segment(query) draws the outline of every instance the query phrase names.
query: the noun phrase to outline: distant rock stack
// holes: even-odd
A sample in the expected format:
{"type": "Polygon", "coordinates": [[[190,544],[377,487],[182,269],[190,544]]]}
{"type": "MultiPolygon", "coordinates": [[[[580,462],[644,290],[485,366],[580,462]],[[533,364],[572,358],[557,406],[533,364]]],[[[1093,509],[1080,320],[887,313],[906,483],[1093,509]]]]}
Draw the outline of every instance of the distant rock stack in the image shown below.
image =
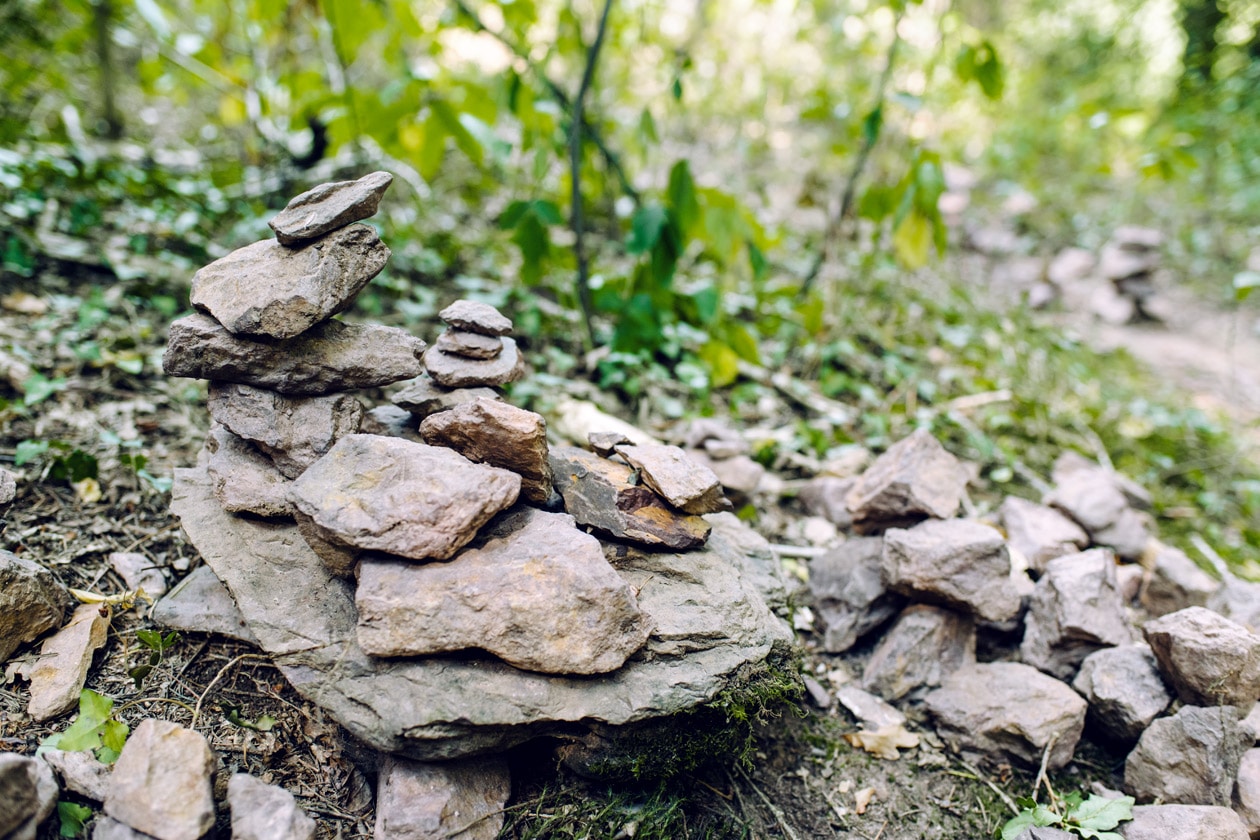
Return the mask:
{"type": "Polygon", "coordinates": [[[1164,241],[1164,234],[1156,229],[1133,226],[1122,226],[1116,230],[1100,253],[1098,270],[1103,279],[1109,281],[1114,295],[1095,308],[1106,321],[1127,322],[1142,320],[1158,320],[1150,310],[1150,302],[1155,293],[1154,275],[1160,264],[1160,249],[1164,241]]]}

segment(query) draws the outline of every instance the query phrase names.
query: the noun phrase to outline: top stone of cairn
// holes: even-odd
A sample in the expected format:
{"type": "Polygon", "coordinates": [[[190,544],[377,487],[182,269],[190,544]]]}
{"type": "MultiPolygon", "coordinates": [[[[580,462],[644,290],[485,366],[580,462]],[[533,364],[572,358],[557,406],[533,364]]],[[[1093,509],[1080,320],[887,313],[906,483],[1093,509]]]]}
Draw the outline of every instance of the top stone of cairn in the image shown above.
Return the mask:
{"type": "Polygon", "coordinates": [[[281,244],[292,246],[299,245],[350,224],[370,217],[377,212],[381,198],[392,182],[393,176],[388,172],[376,171],[357,180],[321,184],[295,197],[269,224],[281,244]]]}
{"type": "Polygon", "coordinates": [[[494,307],[483,303],[461,299],[442,309],[438,316],[447,324],[458,329],[489,336],[502,336],[511,332],[513,328],[512,321],[502,314],[494,307]]]}

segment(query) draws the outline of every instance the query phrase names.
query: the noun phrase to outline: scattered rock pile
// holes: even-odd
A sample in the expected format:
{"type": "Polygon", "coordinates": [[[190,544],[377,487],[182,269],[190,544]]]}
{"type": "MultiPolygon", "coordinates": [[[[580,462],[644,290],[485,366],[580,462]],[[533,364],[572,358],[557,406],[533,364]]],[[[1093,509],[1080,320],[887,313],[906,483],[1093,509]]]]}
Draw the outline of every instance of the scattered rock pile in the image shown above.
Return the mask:
{"type": "Polygon", "coordinates": [[[1157,229],[1127,225],[1118,227],[1100,252],[1098,270],[1102,279],[1109,282],[1114,295],[1110,302],[1098,310],[1100,315],[1109,316],[1108,320],[1120,322],[1149,319],[1153,317],[1149,310],[1149,304],[1155,293],[1154,275],[1161,263],[1160,250],[1166,237],[1157,229]]]}

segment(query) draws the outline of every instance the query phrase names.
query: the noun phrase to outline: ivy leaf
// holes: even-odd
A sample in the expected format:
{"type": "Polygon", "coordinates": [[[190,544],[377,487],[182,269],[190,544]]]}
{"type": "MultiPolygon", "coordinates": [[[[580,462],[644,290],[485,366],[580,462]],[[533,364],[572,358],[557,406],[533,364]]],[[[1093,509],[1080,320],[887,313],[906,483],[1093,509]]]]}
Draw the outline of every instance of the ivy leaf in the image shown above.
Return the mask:
{"type": "Polygon", "coordinates": [[[720,341],[710,340],[703,345],[698,354],[710,369],[710,378],[713,386],[719,388],[732,384],[738,376],[738,370],[739,356],[730,346],[720,341]]]}
{"type": "Polygon", "coordinates": [[[75,838],[81,836],[84,830],[86,822],[92,818],[93,812],[91,808],[71,802],[57,802],[57,812],[59,820],[59,836],[63,838],[75,838]]]}
{"type": "Polygon", "coordinates": [[[1240,302],[1244,300],[1260,286],[1260,272],[1250,271],[1244,271],[1235,275],[1232,282],[1234,290],[1235,300],[1240,302]]]}
{"type": "Polygon", "coordinates": [[[701,216],[701,210],[697,199],[694,181],[690,172],[689,163],[685,160],[679,160],[671,167],[667,190],[667,199],[684,242],[690,237],[701,216]]]}
{"type": "Polygon", "coordinates": [[[883,115],[882,105],[875,108],[867,114],[862,123],[862,129],[864,140],[867,145],[874,145],[882,129],[883,115]]]}
{"type": "Polygon", "coordinates": [[[1013,840],[1021,834],[1027,827],[1048,827],[1062,824],[1062,820],[1059,816],[1044,805],[1033,805],[1030,809],[1028,806],[1015,817],[1003,825],[1000,835],[1001,840],[1013,840]]]}
{"type": "Polygon", "coordinates": [[[68,383],[64,377],[59,377],[51,380],[39,373],[34,373],[23,382],[24,403],[28,406],[34,405],[46,399],[53,394],[65,388],[68,383]]]}
{"type": "Polygon", "coordinates": [[[19,467],[42,456],[47,453],[50,447],[50,442],[46,440],[23,440],[17,444],[14,457],[14,465],[19,467]]]}

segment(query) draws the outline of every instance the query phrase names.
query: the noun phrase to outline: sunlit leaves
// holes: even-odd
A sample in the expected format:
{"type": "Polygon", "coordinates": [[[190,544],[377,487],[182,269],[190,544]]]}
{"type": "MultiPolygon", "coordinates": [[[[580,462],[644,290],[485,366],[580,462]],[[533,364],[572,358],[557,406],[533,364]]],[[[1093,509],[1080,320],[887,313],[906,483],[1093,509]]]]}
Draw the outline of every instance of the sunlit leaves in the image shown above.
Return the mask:
{"type": "Polygon", "coordinates": [[[545,200],[512,202],[499,219],[499,228],[513,231],[512,240],[520,249],[522,256],[522,278],[528,283],[537,283],[541,277],[544,264],[551,251],[549,226],[562,224],[563,220],[559,207],[553,202],[545,200]]]}
{"type": "Polygon", "coordinates": [[[975,45],[964,45],[955,60],[955,71],[960,80],[964,82],[975,81],[987,98],[995,100],[1001,98],[1005,85],[1003,69],[993,44],[986,39],[975,45]]]}
{"type": "Polygon", "coordinates": [[[124,723],[111,717],[114,701],[89,689],[85,689],[80,693],[79,716],[64,732],[51,735],[41,743],[40,750],[55,749],[67,751],[95,750],[98,758],[105,763],[113,763],[120,753],[129,733],[129,727],[124,723]]]}

